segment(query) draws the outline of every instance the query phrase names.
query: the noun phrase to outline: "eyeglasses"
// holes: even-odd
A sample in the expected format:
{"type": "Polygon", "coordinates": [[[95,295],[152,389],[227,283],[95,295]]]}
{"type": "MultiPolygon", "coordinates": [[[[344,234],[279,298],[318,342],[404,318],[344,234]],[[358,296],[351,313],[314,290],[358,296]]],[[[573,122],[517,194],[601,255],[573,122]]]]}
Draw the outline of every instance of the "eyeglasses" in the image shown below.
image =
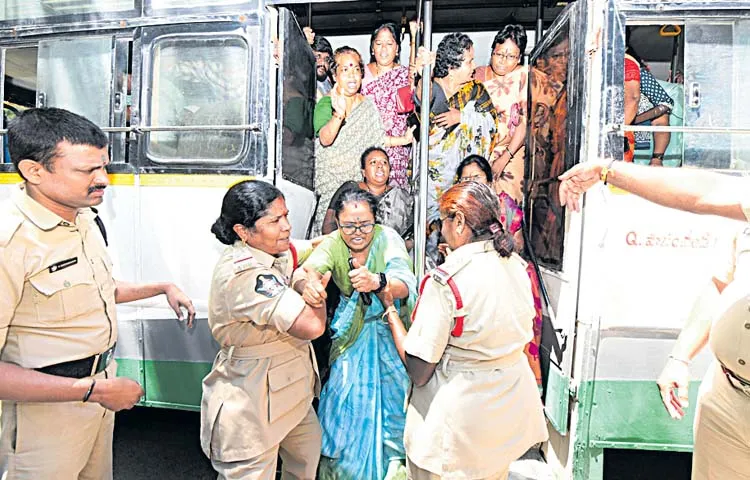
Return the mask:
{"type": "Polygon", "coordinates": [[[480,182],[484,176],[483,174],[474,174],[476,175],[460,177],[459,180],[460,183],[463,183],[471,181],[480,182]]]}
{"type": "Polygon", "coordinates": [[[500,53],[493,52],[491,56],[498,58],[502,61],[505,62],[509,60],[515,61],[519,60],[520,56],[520,55],[516,54],[512,54],[500,53]]]}
{"type": "Polygon", "coordinates": [[[372,232],[374,228],[375,224],[373,223],[368,223],[360,225],[350,225],[352,224],[339,225],[339,227],[343,233],[349,235],[353,235],[356,231],[360,231],[363,234],[368,234],[372,232]]]}

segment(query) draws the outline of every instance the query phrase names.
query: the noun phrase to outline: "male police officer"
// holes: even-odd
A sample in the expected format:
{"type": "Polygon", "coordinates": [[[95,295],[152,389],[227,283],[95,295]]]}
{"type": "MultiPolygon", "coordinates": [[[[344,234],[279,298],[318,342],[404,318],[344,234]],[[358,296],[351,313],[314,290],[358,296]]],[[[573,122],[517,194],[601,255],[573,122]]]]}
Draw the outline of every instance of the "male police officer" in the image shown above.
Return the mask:
{"type": "Polygon", "coordinates": [[[31,109],[20,114],[7,128],[11,159],[24,181],[10,199],[0,206],[0,398],[2,402],[2,424],[0,440],[0,467],[7,469],[7,479],[111,479],[114,411],[131,408],[144,393],[139,384],[129,379],[115,377],[116,369],[112,356],[117,337],[116,304],[166,294],[169,304],[182,319],[181,306],[187,309],[190,323],[195,314],[190,300],[172,284],[135,285],[113,280],[112,264],[105,249],[104,232],[98,228],[95,212],[89,207],[100,204],[107,184],[107,137],[97,126],[80,116],[61,109],[31,109]]]}
{"type": "MultiPolygon", "coordinates": [[[[664,403],[672,418],[681,418],[687,405],[688,369],[689,361],[710,339],[711,349],[717,360],[704,379],[699,396],[694,427],[693,479],[750,479],[750,381],[750,226],[735,239],[733,253],[728,267],[714,277],[712,284],[697,300],[692,313],[677,341],[658,383],[664,403]]],[[[608,166],[594,163],[580,164],[562,175],[559,193],[561,202],[577,212],[579,196],[600,180],[664,206],[701,214],[712,214],[750,222],[750,180],[691,169],[667,169],[647,167],[617,161],[608,166]]]]}

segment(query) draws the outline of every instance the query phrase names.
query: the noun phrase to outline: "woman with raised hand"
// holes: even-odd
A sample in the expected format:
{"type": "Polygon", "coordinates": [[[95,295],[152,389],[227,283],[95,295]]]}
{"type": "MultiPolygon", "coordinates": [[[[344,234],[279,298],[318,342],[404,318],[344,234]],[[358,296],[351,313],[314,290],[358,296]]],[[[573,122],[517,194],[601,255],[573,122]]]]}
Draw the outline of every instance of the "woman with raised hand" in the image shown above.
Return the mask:
{"type": "Polygon", "coordinates": [[[375,219],[376,201],[373,195],[360,189],[343,193],[334,206],[338,230],[328,235],[314,251],[304,265],[306,273],[298,272],[293,281],[294,287],[308,304],[315,307],[324,305],[326,297],[325,287],[316,279],[330,275],[340,291],[340,301],[330,325],[332,340],[329,377],[321,394],[318,411],[323,431],[322,457],[319,472],[319,479],[358,479],[379,480],[403,477],[405,455],[403,441],[405,415],[403,409],[409,381],[388,327],[382,320],[386,308],[375,295],[388,288],[393,298],[388,307],[406,320],[416,298],[416,281],[404,243],[398,233],[388,227],[377,224],[375,219]]]}
{"type": "Polygon", "coordinates": [[[364,68],[360,54],[353,48],[345,46],[337,49],[334,53],[334,63],[333,68],[336,84],[329,94],[321,99],[315,107],[313,124],[318,140],[315,153],[316,157],[315,188],[320,197],[314,225],[314,235],[320,233],[327,206],[336,190],[345,182],[358,180],[361,174],[357,160],[365,149],[371,146],[381,146],[388,147],[412,144],[414,128],[406,130],[403,136],[391,137],[386,134],[375,103],[360,92],[364,68]]]}

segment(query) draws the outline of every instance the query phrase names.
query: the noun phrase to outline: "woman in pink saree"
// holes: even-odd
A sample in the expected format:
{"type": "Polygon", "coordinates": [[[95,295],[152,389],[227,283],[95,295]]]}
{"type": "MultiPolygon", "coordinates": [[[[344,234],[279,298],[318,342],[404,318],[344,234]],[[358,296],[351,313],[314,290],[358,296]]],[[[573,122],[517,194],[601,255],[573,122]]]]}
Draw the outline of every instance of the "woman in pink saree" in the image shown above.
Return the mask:
{"type": "MultiPolygon", "coordinates": [[[[409,68],[398,64],[401,47],[401,42],[396,25],[392,23],[385,23],[376,29],[371,36],[371,62],[365,67],[361,93],[373,100],[380,114],[387,136],[399,137],[404,135],[407,129],[407,114],[397,113],[397,89],[410,85],[411,79],[409,68]]],[[[407,173],[410,162],[411,145],[386,147],[391,164],[390,185],[408,189],[409,181],[407,173]]]]}

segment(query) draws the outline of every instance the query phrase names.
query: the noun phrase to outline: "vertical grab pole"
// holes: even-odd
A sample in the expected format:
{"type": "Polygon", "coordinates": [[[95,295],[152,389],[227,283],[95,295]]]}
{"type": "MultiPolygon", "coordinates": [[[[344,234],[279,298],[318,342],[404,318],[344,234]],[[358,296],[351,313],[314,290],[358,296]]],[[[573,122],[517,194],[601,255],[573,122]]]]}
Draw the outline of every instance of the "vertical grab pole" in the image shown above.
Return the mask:
{"type": "Polygon", "coordinates": [[[541,41],[543,34],[544,5],[544,0],[537,0],[537,17],[535,34],[535,45],[538,45],[541,41]]]}
{"type": "Polygon", "coordinates": [[[308,6],[307,11],[308,27],[312,28],[312,3],[308,3],[307,8],[308,6]]]}
{"type": "MultiPolygon", "coordinates": [[[[429,140],[430,113],[431,66],[428,62],[423,68],[422,79],[420,122],[419,151],[417,172],[418,176],[417,187],[418,197],[415,203],[415,223],[414,227],[415,243],[415,274],[419,280],[425,274],[426,264],[427,201],[429,140]]],[[[423,44],[426,49],[431,50],[432,28],[432,0],[424,0],[422,13],[423,31],[423,44]]]]}

